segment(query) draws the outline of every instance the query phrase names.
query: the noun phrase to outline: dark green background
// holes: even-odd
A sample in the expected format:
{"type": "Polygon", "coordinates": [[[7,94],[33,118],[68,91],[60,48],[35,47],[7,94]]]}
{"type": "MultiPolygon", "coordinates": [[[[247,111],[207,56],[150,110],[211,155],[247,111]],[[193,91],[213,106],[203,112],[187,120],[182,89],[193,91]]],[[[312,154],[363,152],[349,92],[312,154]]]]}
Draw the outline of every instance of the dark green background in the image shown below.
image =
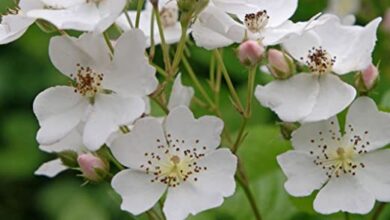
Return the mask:
{"type": "MultiPolygon", "coordinates": [[[[39,92],[51,86],[67,83],[67,79],[63,76],[51,65],[48,55],[48,42],[52,34],[46,34],[34,25],[22,38],[11,44],[0,46],[0,219],[18,220],[22,219],[95,220],[118,219],[133,219],[130,215],[119,210],[119,200],[108,184],[80,186],[84,180],[75,176],[76,172],[68,171],[53,179],[33,176],[33,173],[42,162],[52,159],[52,156],[39,151],[34,137],[38,127],[37,122],[32,112],[32,102],[39,92]]],[[[270,112],[262,107],[256,101],[254,118],[251,122],[250,133],[240,152],[265,220],[343,219],[343,215],[322,216],[316,215],[311,206],[313,198],[292,198],[285,193],[282,184],[285,179],[277,165],[275,157],[290,148],[290,144],[282,139],[275,122],[277,118],[270,112]]],[[[379,33],[379,40],[374,56],[375,63],[380,62],[381,80],[378,87],[372,94],[383,110],[390,110],[390,62],[388,61],[390,52],[390,34],[381,29],[379,33]]],[[[235,196],[229,198],[221,208],[205,212],[192,219],[242,220],[253,219],[247,201],[239,187],[235,196]]],[[[390,5],[390,1],[366,0],[358,16],[358,23],[363,24],[378,16],[382,16],[390,5]]],[[[244,95],[245,89],[246,71],[236,60],[232,48],[224,52],[228,66],[238,90],[244,95]]],[[[300,6],[293,20],[306,20],[326,7],[326,0],[300,0],[300,6]]],[[[208,70],[209,53],[201,49],[191,48],[192,55],[191,62],[200,78],[206,78],[208,70]]],[[[239,117],[232,108],[227,98],[227,90],[223,87],[222,109],[230,130],[234,131],[239,126],[239,117]]],[[[11,0],[0,0],[0,11],[4,12],[7,6],[13,5],[11,0]]],[[[390,205],[379,219],[390,219],[390,205]]],[[[265,83],[270,77],[258,74],[258,83],[265,83]]],[[[352,216],[353,219],[369,219],[369,217],[352,216]]],[[[352,83],[352,74],[345,79],[352,83]]],[[[184,80],[188,85],[189,79],[184,80]]]]}

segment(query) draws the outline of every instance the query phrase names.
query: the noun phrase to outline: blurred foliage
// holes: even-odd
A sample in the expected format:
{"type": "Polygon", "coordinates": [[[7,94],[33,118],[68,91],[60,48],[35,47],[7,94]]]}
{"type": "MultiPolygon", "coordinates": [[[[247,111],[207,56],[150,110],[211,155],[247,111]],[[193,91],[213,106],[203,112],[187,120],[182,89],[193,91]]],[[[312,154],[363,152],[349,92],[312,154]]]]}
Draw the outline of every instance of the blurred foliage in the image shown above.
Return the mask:
{"type": "MultiPolygon", "coordinates": [[[[22,38],[15,42],[0,47],[0,201],[0,218],[13,220],[30,219],[77,220],[88,219],[98,220],[119,219],[130,220],[134,218],[127,213],[120,211],[120,200],[107,184],[81,186],[84,180],[75,177],[76,171],[68,171],[53,180],[33,175],[34,170],[43,162],[49,160],[51,156],[40,152],[34,138],[38,125],[32,111],[32,102],[37,94],[48,87],[59,84],[66,84],[67,80],[51,64],[47,53],[50,36],[33,26],[22,38]]],[[[344,219],[343,213],[330,216],[318,216],[312,209],[313,197],[303,198],[291,198],[283,189],[284,177],[276,163],[276,156],[290,148],[290,144],[281,138],[278,127],[275,122],[277,119],[273,113],[256,103],[254,107],[254,114],[248,136],[239,153],[242,157],[242,162],[247,172],[254,192],[265,220],[301,220],[344,219]]],[[[390,34],[380,30],[379,41],[374,56],[375,63],[380,61],[381,79],[379,85],[372,95],[384,110],[390,111],[390,62],[385,61],[390,51],[390,34]]],[[[252,214],[242,189],[238,187],[235,196],[228,198],[221,208],[211,210],[190,218],[194,220],[252,220],[252,214]]],[[[224,57],[235,84],[241,95],[245,95],[246,70],[237,61],[233,48],[224,50],[224,57]]],[[[378,16],[383,16],[390,4],[388,0],[366,0],[363,4],[363,10],[357,15],[358,23],[363,24],[378,16]]],[[[191,64],[204,84],[206,84],[210,54],[202,49],[191,47],[191,64]]],[[[326,8],[326,0],[300,0],[300,6],[293,20],[306,20],[326,8]]],[[[239,125],[241,119],[231,106],[226,88],[222,87],[221,106],[223,116],[228,119],[226,126],[233,133],[239,125]]],[[[14,7],[13,0],[0,0],[0,12],[4,13],[7,7],[14,7]]],[[[257,83],[264,84],[271,78],[264,74],[258,74],[257,83]]],[[[379,220],[390,219],[390,208],[388,205],[379,220]]],[[[196,112],[207,113],[195,105],[196,112]]],[[[353,220],[365,219],[360,216],[352,216],[353,220]]],[[[189,85],[189,79],[185,77],[184,82],[189,85]]],[[[348,76],[347,80],[351,80],[354,76],[348,76]]]]}

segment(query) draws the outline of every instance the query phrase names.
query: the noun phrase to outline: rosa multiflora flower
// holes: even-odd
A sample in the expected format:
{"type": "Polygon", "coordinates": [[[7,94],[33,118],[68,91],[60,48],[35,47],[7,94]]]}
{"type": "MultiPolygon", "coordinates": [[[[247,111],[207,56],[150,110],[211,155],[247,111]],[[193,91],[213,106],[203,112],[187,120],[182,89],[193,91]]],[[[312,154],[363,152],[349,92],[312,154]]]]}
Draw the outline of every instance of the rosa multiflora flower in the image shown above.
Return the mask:
{"type": "Polygon", "coordinates": [[[230,196],[234,193],[235,187],[234,175],[237,164],[237,158],[227,149],[216,149],[220,144],[220,136],[223,129],[223,122],[219,118],[208,116],[196,120],[188,108],[181,106],[171,111],[163,123],[154,118],[144,118],[137,121],[132,132],[116,139],[109,147],[118,161],[130,168],[120,172],[112,179],[112,187],[120,194],[123,200],[121,208],[135,215],[141,214],[154,206],[167,190],[163,211],[168,220],[183,220],[190,214],[194,215],[204,210],[220,206],[224,197],[230,196]]]}
{"type": "Polygon", "coordinates": [[[376,32],[381,19],[379,18],[374,20],[365,27],[355,26],[346,26],[341,23],[338,17],[331,15],[324,15],[326,22],[322,25],[316,27],[301,36],[293,37],[286,41],[283,45],[287,52],[295,59],[309,67],[310,73],[300,73],[286,80],[276,80],[264,86],[258,86],[256,90],[256,96],[262,105],[270,108],[278,115],[281,120],[288,122],[308,122],[325,120],[337,114],[346,108],[354,99],[356,95],[356,90],[348,84],[343,82],[337,75],[343,75],[353,71],[357,71],[365,69],[371,63],[372,59],[371,54],[374,49],[376,40],[376,32]],[[337,38],[333,36],[337,33],[337,38]]]}
{"type": "Polygon", "coordinates": [[[379,150],[390,143],[390,113],[379,112],[374,101],[367,97],[357,98],[350,108],[347,116],[344,136],[340,132],[340,128],[336,117],[324,121],[305,124],[293,133],[292,142],[294,149],[278,156],[278,162],[289,180],[285,184],[286,190],[293,196],[307,196],[316,190],[320,190],[314,201],[314,209],[324,215],[341,211],[352,213],[366,214],[373,208],[376,200],[384,202],[390,202],[390,176],[386,174],[390,168],[390,151],[386,149],[379,150]]]}
{"type": "MultiPolygon", "coordinates": [[[[163,28],[164,34],[165,39],[167,44],[172,44],[176,43],[180,40],[181,36],[181,26],[179,20],[179,12],[176,1],[171,1],[165,0],[163,1],[158,1],[159,5],[159,11],[163,28]]],[[[151,3],[147,0],[145,7],[145,9],[141,11],[139,28],[144,32],[147,38],[147,44],[149,48],[153,36],[154,44],[157,45],[161,43],[160,34],[156,18],[152,16],[153,12],[153,7],[151,3]],[[154,31],[152,37],[152,27],[154,31]],[[154,19],[152,24],[152,19],[154,19]]],[[[122,14],[116,21],[116,23],[122,30],[127,31],[131,29],[129,22],[127,19],[125,14],[122,14]]],[[[137,11],[129,11],[128,14],[133,24],[136,20],[137,11]]]]}
{"type": "Polygon", "coordinates": [[[85,122],[85,127],[83,133],[83,139],[85,146],[92,150],[96,150],[104,144],[112,133],[118,130],[120,126],[124,126],[130,124],[145,112],[145,103],[143,98],[154,91],[157,85],[154,68],[150,66],[144,54],[146,39],[140,30],[133,30],[124,34],[118,39],[115,50],[115,54],[111,60],[109,50],[102,36],[91,33],[85,34],[78,39],[65,36],[55,37],[50,41],[49,52],[52,63],[64,74],[73,80],[72,86],[59,86],[50,88],[39,94],[34,103],[34,111],[39,121],[41,127],[37,136],[38,143],[45,145],[53,144],[65,136],[81,122],[85,122]]]}
{"type": "Polygon", "coordinates": [[[110,26],[111,26],[120,15],[127,4],[127,0],[50,0],[40,0],[44,7],[37,9],[28,11],[27,16],[33,18],[46,20],[54,25],[59,29],[70,29],[82,31],[90,31],[103,32],[110,26]]]}
{"type": "Polygon", "coordinates": [[[263,1],[260,2],[243,0],[211,0],[209,5],[199,16],[192,27],[192,34],[197,45],[209,49],[213,49],[228,46],[234,43],[240,43],[248,39],[260,41],[265,46],[275,45],[280,43],[291,35],[300,34],[312,25],[311,22],[304,22],[294,23],[288,20],[295,12],[297,8],[297,0],[291,0],[263,1]]]}

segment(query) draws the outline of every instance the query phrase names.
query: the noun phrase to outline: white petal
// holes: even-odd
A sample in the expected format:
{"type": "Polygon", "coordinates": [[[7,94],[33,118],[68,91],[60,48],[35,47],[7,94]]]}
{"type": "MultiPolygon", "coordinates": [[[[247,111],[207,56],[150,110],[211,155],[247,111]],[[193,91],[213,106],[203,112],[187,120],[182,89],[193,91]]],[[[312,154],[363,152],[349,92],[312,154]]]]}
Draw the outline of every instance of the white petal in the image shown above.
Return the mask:
{"type": "Polygon", "coordinates": [[[217,148],[220,144],[221,140],[220,136],[222,132],[224,124],[222,120],[216,117],[212,116],[204,116],[198,119],[195,119],[193,113],[186,107],[181,106],[172,110],[167,117],[165,123],[165,130],[169,140],[176,142],[176,143],[182,151],[189,149],[197,148],[199,150],[203,149],[205,146],[207,150],[211,150],[217,148]],[[185,143],[181,143],[184,139],[185,143]]]}
{"type": "Polygon", "coordinates": [[[165,216],[170,220],[182,220],[186,218],[190,214],[194,215],[202,211],[220,206],[223,202],[223,197],[216,193],[209,193],[201,191],[197,188],[188,182],[183,182],[180,186],[176,187],[171,187],[168,191],[166,200],[163,209],[165,216]]]}
{"type": "Polygon", "coordinates": [[[164,152],[157,147],[166,143],[165,138],[164,132],[162,128],[161,122],[157,119],[153,118],[142,118],[135,123],[133,130],[129,133],[119,137],[111,143],[110,148],[115,158],[122,164],[133,169],[140,169],[141,165],[146,163],[148,159],[145,157],[145,153],[155,152],[164,155],[164,152]]]}
{"type": "Polygon", "coordinates": [[[79,38],[61,36],[53,37],[50,42],[49,49],[49,55],[52,62],[57,69],[64,74],[68,76],[72,74],[76,74],[79,68],[76,64],[79,64],[84,67],[89,67],[96,71],[104,74],[110,62],[110,58],[109,51],[102,36],[91,33],[81,35],[79,38]]]}
{"type": "Polygon", "coordinates": [[[101,33],[103,32],[111,26],[120,15],[125,8],[128,1],[124,0],[106,0],[100,2],[98,7],[101,18],[94,29],[94,31],[101,33]]]}
{"type": "Polygon", "coordinates": [[[58,153],[63,151],[72,150],[70,151],[80,152],[84,150],[81,133],[78,127],[75,127],[69,134],[59,141],[51,145],[41,145],[39,148],[44,151],[50,153],[56,152],[58,153]]]}
{"type": "Polygon", "coordinates": [[[325,171],[321,169],[321,167],[317,166],[313,163],[314,157],[307,153],[296,151],[289,151],[285,153],[278,156],[277,159],[278,162],[288,179],[284,185],[287,192],[292,195],[300,197],[310,195],[313,191],[321,188],[328,179],[325,171]]]}
{"type": "Polygon", "coordinates": [[[63,138],[73,129],[78,125],[85,115],[89,104],[87,99],[75,93],[73,87],[57,86],[48,89],[39,94],[34,101],[33,109],[41,127],[37,135],[38,142],[43,145],[51,145],[63,138]]]}
{"type": "Polygon", "coordinates": [[[328,119],[333,116],[339,113],[349,106],[353,101],[356,95],[356,91],[354,87],[342,81],[338,76],[329,74],[319,77],[319,87],[320,85],[319,93],[316,99],[316,103],[311,112],[312,113],[300,121],[305,122],[310,122],[324,120],[328,119]]]}
{"type": "Polygon", "coordinates": [[[35,21],[35,19],[32,19],[24,16],[18,15],[5,15],[7,16],[3,16],[0,25],[0,44],[6,44],[16,40],[19,38],[26,32],[30,25],[32,25],[35,21]]]}
{"type": "Polygon", "coordinates": [[[40,0],[20,0],[18,5],[22,12],[23,10],[24,14],[26,12],[33,9],[43,8],[44,6],[43,2],[40,0]]]}
{"type": "Polygon", "coordinates": [[[50,177],[50,178],[54,177],[60,173],[68,169],[62,162],[60,159],[56,159],[51,161],[50,161],[43,164],[36,170],[34,174],[37,175],[50,177]]]}
{"type": "Polygon", "coordinates": [[[314,47],[316,47],[316,48],[320,46],[320,38],[315,32],[311,30],[310,32],[310,30],[302,35],[301,35],[294,37],[292,37],[288,39],[283,42],[283,48],[296,60],[304,63],[305,60],[302,61],[302,58],[306,58],[308,54],[308,51],[314,47]]]}
{"type": "Polygon", "coordinates": [[[332,178],[325,186],[317,195],[314,202],[314,209],[318,212],[322,214],[328,214],[335,213],[339,211],[347,212],[357,214],[366,214],[371,211],[374,206],[375,202],[375,197],[369,192],[360,184],[356,178],[350,175],[342,175],[338,178],[332,178]]]}
{"type": "Polygon", "coordinates": [[[295,12],[297,8],[298,4],[298,0],[271,0],[273,1],[265,0],[212,0],[213,3],[219,8],[225,11],[230,13],[235,14],[242,20],[244,19],[245,15],[251,13],[255,13],[261,10],[266,10],[269,17],[269,21],[268,26],[273,27],[277,26],[283,23],[289,19],[295,12]]]}
{"type": "Polygon", "coordinates": [[[376,199],[383,202],[390,202],[390,175],[386,175],[390,169],[390,164],[389,160],[390,156],[390,150],[380,150],[366,154],[361,157],[359,161],[364,164],[364,168],[360,169],[357,173],[357,177],[364,187],[369,191],[375,195],[376,199]]]}
{"type": "Polygon", "coordinates": [[[365,144],[366,149],[370,151],[379,148],[386,146],[390,143],[390,114],[383,112],[379,112],[378,108],[373,100],[367,97],[361,97],[356,100],[352,105],[349,110],[347,117],[346,130],[347,136],[352,137],[356,135],[362,139],[361,144],[365,144]],[[366,143],[369,142],[369,145],[366,143]]]}
{"type": "Polygon", "coordinates": [[[84,131],[83,141],[87,148],[94,151],[100,148],[108,139],[111,134],[118,130],[120,126],[128,125],[138,118],[144,113],[145,109],[145,104],[142,98],[135,97],[125,98],[119,96],[115,94],[105,95],[100,93],[95,99],[95,103],[92,111],[88,119],[87,119],[84,131]]]}
{"type": "Polygon", "coordinates": [[[138,215],[148,210],[154,206],[163,194],[166,188],[166,185],[158,182],[151,183],[153,176],[141,172],[129,170],[125,170],[120,172],[113,177],[111,185],[114,189],[122,198],[121,209],[129,212],[135,215],[138,215]]]}
{"type": "Polygon", "coordinates": [[[174,109],[175,107],[184,106],[189,107],[189,106],[194,95],[194,90],[192,87],[186,86],[183,85],[181,79],[181,74],[178,74],[178,75],[175,80],[172,90],[171,95],[169,99],[168,108],[170,110],[174,109]]]}
{"type": "Polygon", "coordinates": [[[117,42],[111,73],[106,76],[103,81],[103,87],[114,91],[124,97],[135,96],[139,96],[143,97],[153,92],[157,87],[158,81],[155,75],[155,70],[149,63],[144,54],[146,47],[146,39],[141,30],[132,30],[127,32],[120,37],[117,42]]]}
{"type": "MultiPolygon", "coordinates": [[[[199,15],[197,20],[194,24],[192,28],[192,34],[194,38],[196,43],[198,47],[203,47],[209,50],[222,47],[228,46],[233,43],[234,43],[234,39],[229,39],[228,34],[229,29],[238,24],[232,19],[232,18],[222,11],[214,6],[210,5],[199,15]]],[[[241,33],[238,33],[240,38],[241,33]]],[[[242,38],[238,40],[241,42],[242,38]]]]}
{"type": "Polygon", "coordinates": [[[336,56],[336,61],[333,67],[334,73],[343,74],[353,71],[359,71],[365,69],[368,65],[372,63],[372,55],[377,39],[376,34],[381,18],[377,18],[364,27],[356,26],[342,25],[339,19],[335,20],[335,19],[330,20],[324,25],[319,26],[314,30],[320,37],[322,42],[321,43],[322,47],[326,49],[332,56],[336,56]],[[335,38],[335,33],[339,37],[335,38]]]}
{"type": "Polygon", "coordinates": [[[315,103],[319,90],[319,84],[317,79],[313,75],[301,73],[286,80],[276,80],[265,86],[258,86],[255,93],[256,97],[263,106],[270,108],[278,115],[281,120],[289,122],[293,122],[301,120],[311,113],[315,103]]]}
{"type": "Polygon", "coordinates": [[[83,2],[80,4],[72,4],[67,7],[63,9],[47,9],[33,10],[29,11],[27,15],[34,18],[44,19],[50,22],[60,29],[72,29],[82,31],[93,31],[102,32],[106,30],[119,16],[126,4],[126,0],[107,0],[100,2],[98,6],[94,3],[87,3],[83,2]]]}
{"type": "Polygon", "coordinates": [[[310,123],[306,123],[293,132],[292,137],[292,144],[295,150],[302,151],[308,153],[311,151],[315,152],[323,149],[318,148],[319,145],[327,145],[328,148],[338,148],[341,137],[340,129],[337,117],[333,117],[328,120],[310,123]]]}
{"type": "Polygon", "coordinates": [[[235,189],[235,181],[234,176],[236,171],[237,165],[237,157],[231,153],[229,149],[219,149],[215,151],[208,154],[203,158],[197,162],[198,166],[203,167],[207,167],[207,170],[205,170],[196,175],[197,181],[192,183],[197,189],[204,192],[213,193],[218,193],[222,197],[226,197],[230,196],[234,193],[235,189]]]}

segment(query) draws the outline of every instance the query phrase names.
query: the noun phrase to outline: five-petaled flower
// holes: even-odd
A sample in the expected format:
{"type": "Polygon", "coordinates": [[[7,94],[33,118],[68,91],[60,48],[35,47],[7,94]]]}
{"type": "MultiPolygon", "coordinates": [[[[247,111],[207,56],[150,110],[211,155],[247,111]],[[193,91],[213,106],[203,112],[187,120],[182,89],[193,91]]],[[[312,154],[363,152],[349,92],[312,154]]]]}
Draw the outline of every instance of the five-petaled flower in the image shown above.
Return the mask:
{"type": "Polygon", "coordinates": [[[102,36],[91,33],[85,34],[78,39],[65,36],[55,37],[51,40],[49,50],[51,60],[57,69],[73,80],[70,86],[59,86],[50,88],[39,94],[34,103],[34,111],[39,121],[41,127],[36,138],[40,144],[47,145],[53,144],[61,139],[82,122],[86,122],[83,134],[83,140],[86,147],[93,151],[99,149],[107,140],[112,133],[118,130],[120,126],[125,126],[131,123],[145,112],[145,103],[143,98],[154,91],[157,85],[154,68],[150,66],[144,54],[146,39],[140,30],[132,30],[122,35],[117,42],[112,60],[109,51],[102,36]]]}
{"type": "Polygon", "coordinates": [[[213,116],[206,116],[196,119],[187,107],[181,106],[171,111],[163,123],[154,118],[144,118],[137,121],[132,132],[116,139],[110,146],[114,156],[124,165],[131,168],[120,172],[112,179],[112,186],[122,197],[122,209],[137,215],[153,207],[167,189],[166,199],[163,210],[168,220],[183,220],[190,214],[196,214],[207,209],[213,208],[221,205],[224,197],[231,196],[235,190],[234,174],[237,166],[237,158],[227,149],[216,149],[220,144],[220,136],[223,129],[223,121],[213,116]]]}
{"type": "Polygon", "coordinates": [[[323,25],[319,25],[315,27],[301,36],[293,37],[284,43],[285,50],[293,57],[309,67],[310,73],[300,73],[286,80],[276,80],[264,86],[258,86],[256,90],[256,96],[262,105],[271,108],[278,115],[281,120],[289,122],[311,122],[325,120],[339,113],[352,103],[356,95],[356,90],[351,86],[332,73],[340,75],[346,74],[353,71],[359,71],[364,69],[371,64],[372,60],[371,54],[374,49],[376,40],[376,31],[381,20],[380,18],[374,20],[365,27],[355,26],[346,26],[340,23],[339,18],[333,15],[325,15],[320,19],[325,21],[323,25]],[[334,37],[337,32],[337,38],[334,37]]]}
{"type": "Polygon", "coordinates": [[[390,168],[390,150],[378,150],[390,143],[390,113],[379,112],[374,101],[367,97],[360,97],[351,105],[346,119],[345,134],[341,136],[339,124],[336,117],[324,121],[305,124],[292,134],[293,149],[277,157],[278,161],[288,179],[285,185],[286,190],[293,196],[308,196],[315,190],[320,190],[314,202],[314,209],[320,213],[328,214],[340,211],[363,214],[368,213],[374,206],[376,200],[384,202],[390,202],[390,177],[386,174],[390,168]]]}

